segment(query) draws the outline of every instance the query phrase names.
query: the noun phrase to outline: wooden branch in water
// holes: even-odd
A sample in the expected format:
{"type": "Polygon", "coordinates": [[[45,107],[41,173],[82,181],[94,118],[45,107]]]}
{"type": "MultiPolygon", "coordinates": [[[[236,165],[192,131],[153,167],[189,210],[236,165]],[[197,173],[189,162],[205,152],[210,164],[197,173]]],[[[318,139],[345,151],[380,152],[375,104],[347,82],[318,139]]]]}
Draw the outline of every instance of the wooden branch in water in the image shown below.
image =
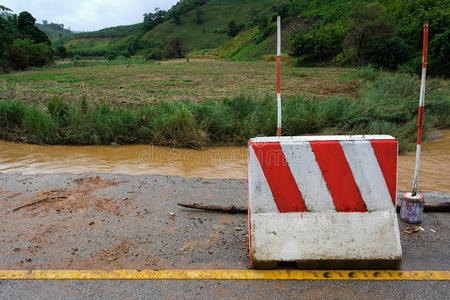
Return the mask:
{"type": "MultiPolygon", "coordinates": [[[[239,206],[229,206],[211,205],[200,203],[178,203],[178,205],[187,208],[197,209],[209,211],[220,212],[235,214],[246,214],[248,209],[247,207],[239,206]]],[[[450,212],[450,202],[438,202],[436,203],[424,203],[424,212],[450,212]]],[[[400,210],[400,206],[398,205],[396,206],[398,212],[400,210]]]]}
{"type": "Polygon", "coordinates": [[[178,205],[186,208],[190,208],[203,210],[210,211],[221,212],[235,214],[240,214],[247,213],[247,207],[235,206],[234,205],[230,206],[210,205],[205,204],[201,203],[192,203],[188,204],[184,203],[178,203],[178,205]]]}
{"type": "Polygon", "coordinates": [[[26,207],[30,207],[38,204],[52,200],[59,199],[68,198],[65,196],[58,196],[54,197],[47,197],[30,203],[23,205],[12,210],[14,212],[15,212],[26,207]]]}

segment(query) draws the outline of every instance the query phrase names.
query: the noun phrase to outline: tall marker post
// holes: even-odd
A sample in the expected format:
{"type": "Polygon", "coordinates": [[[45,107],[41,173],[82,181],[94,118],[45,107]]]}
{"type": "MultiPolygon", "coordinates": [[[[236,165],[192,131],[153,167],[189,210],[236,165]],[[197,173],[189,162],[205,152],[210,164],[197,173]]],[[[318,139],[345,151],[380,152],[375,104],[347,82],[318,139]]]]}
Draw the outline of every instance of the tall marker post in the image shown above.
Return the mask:
{"type": "Polygon", "coordinates": [[[277,18],[277,136],[281,136],[282,121],[281,102],[281,82],[280,78],[281,68],[281,18],[279,15],[277,18]]]}
{"type": "Polygon", "coordinates": [[[424,23],[423,42],[423,47],[422,70],[421,85],[420,94],[418,116],[418,127],[417,144],[416,155],[415,170],[414,177],[412,185],[412,196],[416,196],[418,189],[419,174],[420,162],[421,146],[423,126],[424,111],[425,93],[426,76],[427,62],[427,56],[428,34],[428,22],[424,23]]]}
{"type": "Polygon", "coordinates": [[[418,193],[419,172],[420,166],[420,160],[423,125],[424,113],[425,91],[426,80],[427,62],[428,31],[428,22],[425,22],[423,28],[423,47],[422,68],[422,72],[420,93],[418,115],[418,124],[417,144],[414,177],[412,183],[412,189],[411,193],[405,193],[402,195],[401,202],[400,219],[404,222],[412,224],[418,224],[422,222],[422,218],[424,201],[424,196],[418,193]]]}

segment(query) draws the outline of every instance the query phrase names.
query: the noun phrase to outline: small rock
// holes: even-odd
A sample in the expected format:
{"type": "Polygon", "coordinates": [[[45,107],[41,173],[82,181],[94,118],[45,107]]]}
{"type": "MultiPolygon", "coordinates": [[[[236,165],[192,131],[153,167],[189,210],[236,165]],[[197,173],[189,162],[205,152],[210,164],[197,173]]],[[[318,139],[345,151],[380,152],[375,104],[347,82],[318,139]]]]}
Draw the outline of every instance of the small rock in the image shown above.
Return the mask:
{"type": "Polygon", "coordinates": [[[93,222],[92,220],[90,223],[89,221],[89,226],[91,226],[95,224],[94,220],[93,222]]]}
{"type": "Polygon", "coordinates": [[[14,248],[14,251],[17,252],[21,250],[21,248],[14,248]]]}
{"type": "Polygon", "coordinates": [[[28,256],[25,260],[25,261],[30,262],[31,262],[31,258],[29,257],[28,256]]]}
{"type": "Polygon", "coordinates": [[[242,231],[242,228],[238,227],[234,230],[237,231],[242,231]]]}

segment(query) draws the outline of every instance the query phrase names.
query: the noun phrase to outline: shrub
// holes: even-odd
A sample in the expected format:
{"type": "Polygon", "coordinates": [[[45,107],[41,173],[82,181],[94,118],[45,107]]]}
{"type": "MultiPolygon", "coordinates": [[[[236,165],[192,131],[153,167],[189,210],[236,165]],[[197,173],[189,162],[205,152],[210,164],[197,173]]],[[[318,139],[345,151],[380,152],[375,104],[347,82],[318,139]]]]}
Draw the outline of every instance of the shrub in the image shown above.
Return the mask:
{"type": "Polygon", "coordinates": [[[365,61],[369,64],[371,64],[377,67],[392,70],[396,70],[399,65],[409,60],[409,56],[412,50],[400,37],[396,36],[388,39],[384,38],[375,39],[369,42],[363,50],[362,48],[362,55],[366,58],[365,61]]]}
{"type": "Polygon", "coordinates": [[[164,51],[158,48],[152,48],[154,49],[150,49],[145,55],[145,58],[147,61],[152,60],[160,60],[164,58],[164,51]]]}
{"type": "Polygon", "coordinates": [[[178,37],[174,37],[174,38],[169,39],[166,50],[166,57],[171,58],[181,58],[185,57],[186,49],[185,45],[184,40],[178,37]]]}
{"type": "Polygon", "coordinates": [[[114,60],[118,57],[118,53],[115,51],[110,51],[111,52],[107,52],[105,55],[105,58],[110,61],[114,60]]]}
{"type": "Polygon", "coordinates": [[[428,71],[430,75],[450,77],[450,29],[447,29],[444,33],[436,35],[429,45],[429,54],[428,71]]]}
{"type": "Polygon", "coordinates": [[[312,26],[307,30],[300,28],[294,32],[290,41],[291,45],[291,56],[296,57],[301,62],[324,61],[329,61],[339,53],[342,51],[342,45],[345,35],[344,29],[336,24],[328,25],[317,24],[312,26]]]}
{"type": "Polygon", "coordinates": [[[131,56],[130,52],[128,50],[124,50],[120,52],[120,56],[127,58],[130,58],[131,56]]]}

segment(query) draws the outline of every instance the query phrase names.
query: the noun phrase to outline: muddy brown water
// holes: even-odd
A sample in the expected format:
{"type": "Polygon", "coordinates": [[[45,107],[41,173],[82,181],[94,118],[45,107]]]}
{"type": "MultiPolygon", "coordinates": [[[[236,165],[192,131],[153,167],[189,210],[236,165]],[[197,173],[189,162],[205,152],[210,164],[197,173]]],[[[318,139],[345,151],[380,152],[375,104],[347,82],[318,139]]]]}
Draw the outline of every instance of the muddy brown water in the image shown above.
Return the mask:
{"type": "MultiPolygon", "coordinates": [[[[47,146],[12,143],[0,141],[0,172],[11,173],[36,174],[41,173],[70,173],[74,174],[87,172],[94,173],[117,173],[133,175],[142,174],[158,174],[187,177],[220,178],[247,178],[247,151],[245,147],[216,147],[203,150],[175,149],[164,147],[141,145],[130,145],[117,147],[103,146],[47,146]]],[[[420,190],[431,191],[450,192],[450,130],[443,130],[444,137],[425,143],[422,152],[420,179],[420,190]]],[[[399,190],[409,190],[414,170],[415,152],[409,152],[399,156],[399,190]]]]}

